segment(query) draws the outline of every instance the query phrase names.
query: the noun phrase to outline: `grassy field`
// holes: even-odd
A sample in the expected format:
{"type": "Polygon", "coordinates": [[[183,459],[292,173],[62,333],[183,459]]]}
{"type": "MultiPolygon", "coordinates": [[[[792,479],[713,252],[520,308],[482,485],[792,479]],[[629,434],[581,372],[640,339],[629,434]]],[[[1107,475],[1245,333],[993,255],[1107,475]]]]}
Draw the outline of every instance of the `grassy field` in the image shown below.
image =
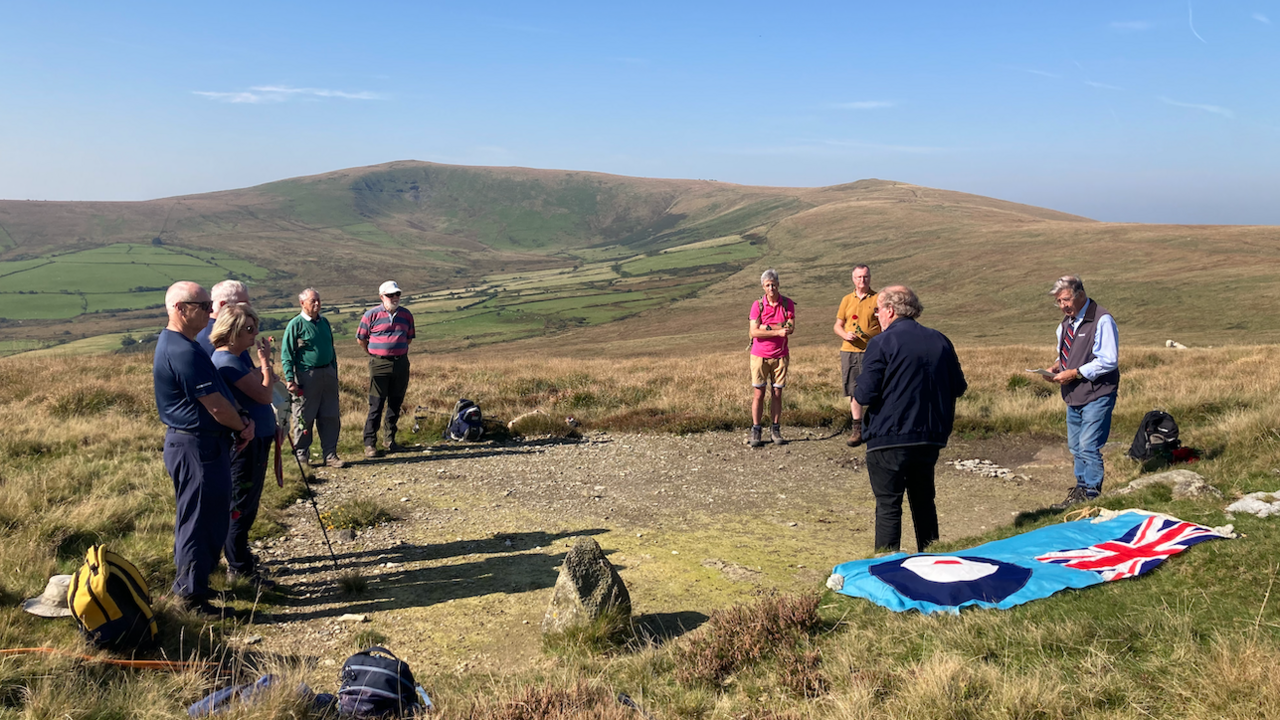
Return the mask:
{"type": "Polygon", "coordinates": [[[86,313],[135,309],[163,305],[164,289],[179,279],[195,280],[207,286],[229,277],[238,277],[251,282],[267,277],[269,271],[224,253],[193,254],[187,251],[159,246],[124,243],[35,259],[0,263],[0,318],[54,320],[67,319],[86,313]]]}
{"type": "MultiPolygon", "coordinates": [[[[814,587],[811,595],[781,603],[769,599],[717,614],[699,631],[662,645],[613,643],[607,634],[572,636],[548,645],[548,656],[536,669],[501,675],[448,672],[418,675],[450,718],[625,717],[611,701],[617,688],[628,688],[659,718],[1280,718],[1280,612],[1269,598],[1277,572],[1275,520],[1240,516],[1234,522],[1243,539],[1200,545],[1144,578],[1060,595],[1005,612],[967,612],[956,618],[900,615],[814,587]]],[[[73,571],[88,543],[105,541],[138,563],[157,590],[172,580],[172,488],[162,466],[147,356],[66,357],[49,355],[36,364],[20,356],[0,362],[0,646],[86,650],[68,623],[40,621],[19,611],[19,600],[39,593],[49,573],[73,571]]],[[[671,358],[558,358],[526,353],[518,345],[438,357],[415,364],[407,404],[446,410],[459,395],[474,398],[499,422],[532,409],[579,418],[585,430],[683,432],[746,426],[745,358],[738,352],[671,358]]],[[[1280,376],[1267,345],[1207,350],[1122,349],[1123,384],[1112,438],[1125,445],[1144,412],[1159,405],[1179,418],[1184,441],[1205,453],[1194,469],[1229,496],[1277,487],[1280,376]]],[[[0,715],[16,717],[179,717],[183,706],[214,687],[215,679],[199,673],[142,673],[45,655],[0,657],[0,715]]],[[[960,356],[972,388],[959,404],[957,434],[968,437],[1061,437],[1062,401],[1045,385],[1025,382],[1018,368],[1036,365],[1050,349],[1041,346],[961,347],[960,356]]],[[[223,659],[243,677],[261,667],[300,677],[317,658],[254,656],[234,641],[246,633],[233,622],[202,626],[194,618],[161,603],[163,649],[170,658],[223,659]]],[[[788,425],[840,427],[846,411],[830,349],[797,350],[784,418],[788,425]]],[[[1223,524],[1222,501],[1172,501],[1166,488],[1103,501],[1110,508],[1139,506],[1209,525],[1223,524]]],[[[357,452],[364,408],[363,367],[342,347],[342,453],[357,452]]],[[[275,520],[303,489],[268,487],[261,532],[286,532],[275,520]]],[[[1004,527],[938,549],[956,549],[1060,520],[1033,512],[1004,527]]],[[[306,713],[283,693],[235,717],[305,717],[306,713]]],[[[1139,473],[1108,450],[1110,488],[1139,473]]],[[[678,589],[690,609],[699,609],[699,589],[678,589]]]]}

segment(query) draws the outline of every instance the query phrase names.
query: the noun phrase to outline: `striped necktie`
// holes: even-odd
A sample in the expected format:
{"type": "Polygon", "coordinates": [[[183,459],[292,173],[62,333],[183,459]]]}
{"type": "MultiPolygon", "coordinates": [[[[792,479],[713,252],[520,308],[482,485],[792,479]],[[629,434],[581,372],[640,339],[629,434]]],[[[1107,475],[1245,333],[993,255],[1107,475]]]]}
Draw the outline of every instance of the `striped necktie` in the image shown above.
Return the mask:
{"type": "Polygon", "coordinates": [[[1068,320],[1064,328],[1060,352],[1061,362],[1062,367],[1065,369],[1072,344],[1074,339],[1075,331],[1074,318],[1068,320]]]}

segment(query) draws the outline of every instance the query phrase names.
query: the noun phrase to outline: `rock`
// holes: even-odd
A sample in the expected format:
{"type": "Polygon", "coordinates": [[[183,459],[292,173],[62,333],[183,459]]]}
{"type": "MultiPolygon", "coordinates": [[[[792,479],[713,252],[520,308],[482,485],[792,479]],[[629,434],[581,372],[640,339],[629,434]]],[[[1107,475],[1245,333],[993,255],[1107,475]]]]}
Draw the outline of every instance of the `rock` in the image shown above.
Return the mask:
{"type": "Polygon", "coordinates": [[[580,538],[567,553],[542,623],[542,633],[561,632],[570,627],[588,624],[607,612],[614,611],[627,616],[631,614],[631,601],[624,583],[614,567],[607,559],[597,542],[590,538],[580,538]]]}
{"type": "Polygon", "coordinates": [[[345,614],[337,618],[337,622],[348,622],[361,623],[368,622],[369,620],[368,616],[363,614],[345,614]]]}
{"type": "Polygon", "coordinates": [[[1178,469],[1136,479],[1127,486],[1109,494],[1114,495],[1123,495],[1152,485],[1163,484],[1173,486],[1173,499],[1185,499],[1205,497],[1222,498],[1222,494],[1220,490],[1206,483],[1204,478],[1193,471],[1182,469],[1178,469]]]}
{"type": "Polygon", "coordinates": [[[355,540],[356,534],[353,529],[340,529],[335,534],[335,540],[339,542],[351,542],[355,540]]]}
{"type": "Polygon", "coordinates": [[[1238,500],[1227,506],[1225,511],[1228,515],[1239,512],[1253,514],[1260,518],[1265,518],[1272,515],[1280,515],[1280,492],[1257,492],[1247,494],[1238,500]]]}

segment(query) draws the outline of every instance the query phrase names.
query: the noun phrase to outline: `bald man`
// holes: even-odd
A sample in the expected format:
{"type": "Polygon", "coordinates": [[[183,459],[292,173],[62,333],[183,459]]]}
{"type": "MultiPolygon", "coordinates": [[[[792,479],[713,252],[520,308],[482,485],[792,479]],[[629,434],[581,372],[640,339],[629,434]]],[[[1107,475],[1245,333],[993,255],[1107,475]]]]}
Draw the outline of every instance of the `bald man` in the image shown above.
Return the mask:
{"type": "Polygon", "coordinates": [[[166,469],[173,480],[177,506],[174,550],[176,574],[172,589],[185,606],[204,616],[220,616],[222,611],[210,603],[209,575],[217,563],[228,532],[231,510],[231,449],[244,447],[254,436],[254,426],[248,415],[237,408],[232,394],[209,357],[196,340],[197,334],[205,327],[213,307],[208,292],[197,283],[182,281],[170,286],[165,297],[169,322],[158,338],[153,366],[155,399],[161,421],[167,426],[163,455],[166,469]]]}

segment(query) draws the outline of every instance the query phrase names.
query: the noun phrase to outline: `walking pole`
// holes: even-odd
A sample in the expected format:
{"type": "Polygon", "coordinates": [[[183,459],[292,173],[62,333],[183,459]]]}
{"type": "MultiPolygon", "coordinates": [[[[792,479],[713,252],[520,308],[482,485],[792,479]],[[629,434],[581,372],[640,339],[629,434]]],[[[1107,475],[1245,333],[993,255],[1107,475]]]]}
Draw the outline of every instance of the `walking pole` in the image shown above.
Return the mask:
{"type": "MultiPolygon", "coordinates": [[[[335,570],[339,570],[338,562],[321,516],[315,498],[315,493],[309,483],[307,473],[297,452],[292,433],[288,432],[289,445],[297,463],[303,483],[307,490],[307,494],[321,530],[335,570]]],[[[283,383],[277,383],[273,389],[274,404],[278,406],[279,416],[284,416],[282,409],[291,408],[293,401],[292,394],[285,388],[283,383]]],[[[279,463],[279,453],[282,449],[278,442],[277,447],[277,463],[279,463]]],[[[287,420],[282,420],[278,425],[287,427],[287,420]]]]}

